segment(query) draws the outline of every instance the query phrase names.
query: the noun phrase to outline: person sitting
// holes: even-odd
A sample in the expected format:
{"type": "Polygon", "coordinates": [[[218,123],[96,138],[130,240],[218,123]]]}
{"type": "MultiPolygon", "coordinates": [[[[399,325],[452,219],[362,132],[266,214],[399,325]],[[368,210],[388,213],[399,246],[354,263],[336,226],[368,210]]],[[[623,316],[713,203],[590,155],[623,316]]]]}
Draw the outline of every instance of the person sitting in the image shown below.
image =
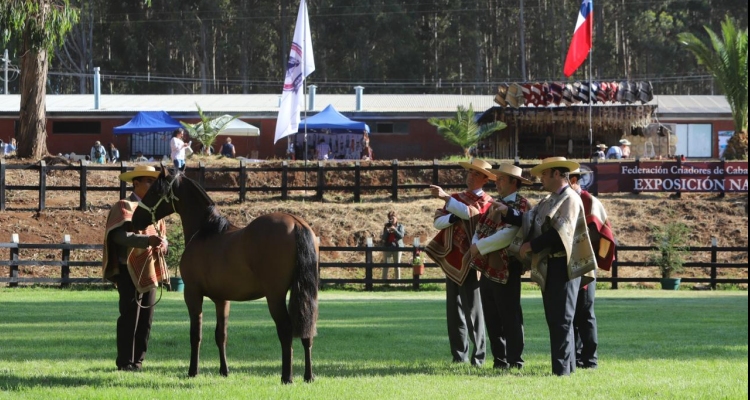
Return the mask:
{"type": "Polygon", "coordinates": [[[136,153],[136,157],[133,160],[133,162],[146,162],[150,161],[145,157],[141,151],[137,151],[136,153]]]}
{"type": "Polygon", "coordinates": [[[623,155],[620,146],[614,146],[610,147],[606,154],[606,158],[609,159],[621,159],[623,155]]]}
{"type": "Polygon", "coordinates": [[[364,160],[369,161],[373,160],[373,152],[371,147],[367,146],[365,146],[362,151],[362,155],[361,159],[364,160]]]}
{"type": "Polygon", "coordinates": [[[619,141],[620,145],[620,150],[622,154],[622,158],[626,158],[624,159],[630,158],[630,150],[631,141],[630,143],[627,139],[623,139],[619,141]]]}
{"type": "Polygon", "coordinates": [[[236,156],[236,152],[235,147],[232,143],[232,141],[231,137],[227,137],[224,145],[222,145],[221,151],[221,155],[225,157],[233,158],[236,156]]]}

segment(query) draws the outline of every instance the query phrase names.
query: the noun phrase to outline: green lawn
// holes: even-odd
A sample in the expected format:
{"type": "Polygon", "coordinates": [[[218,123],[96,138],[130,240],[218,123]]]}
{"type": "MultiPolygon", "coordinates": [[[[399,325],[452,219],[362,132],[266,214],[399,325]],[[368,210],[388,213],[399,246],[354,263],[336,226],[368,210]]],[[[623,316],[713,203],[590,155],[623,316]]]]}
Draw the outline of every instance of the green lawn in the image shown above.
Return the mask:
{"type": "Polygon", "coordinates": [[[73,291],[54,289],[0,288],[0,398],[79,399],[89,398],[212,399],[385,399],[574,398],[578,399],[617,398],[748,398],[748,292],[717,292],[630,290],[599,290],[596,310],[599,319],[600,367],[596,370],[580,370],[567,379],[551,376],[548,335],[539,291],[527,290],[523,293],[526,335],[525,368],[520,371],[502,372],[491,369],[491,361],[481,368],[451,364],[446,331],[443,293],[380,292],[376,293],[324,291],[320,300],[319,334],[313,348],[315,383],[306,385],[302,380],[303,362],[301,343],[295,340],[295,384],[280,385],[280,352],[273,325],[264,301],[232,304],[228,351],[230,377],[218,376],[218,353],[213,342],[214,308],[208,299],[204,305],[204,337],[200,376],[188,380],[189,337],[187,313],[180,294],[165,292],[156,310],[148,356],[141,373],[116,372],[114,365],[115,347],[116,291],[73,291]]]}

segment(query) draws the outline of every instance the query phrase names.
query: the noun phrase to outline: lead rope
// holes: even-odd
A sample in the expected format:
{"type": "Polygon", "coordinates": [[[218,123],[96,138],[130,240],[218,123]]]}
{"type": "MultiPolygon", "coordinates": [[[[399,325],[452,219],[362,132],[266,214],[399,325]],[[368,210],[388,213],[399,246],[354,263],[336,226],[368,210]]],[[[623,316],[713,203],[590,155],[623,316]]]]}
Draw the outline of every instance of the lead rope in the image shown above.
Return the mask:
{"type": "MultiPolygon", "coordinates": [[[[169,273],[165,263],[164,257],[158,257],[154,258],[150,252],[141,268],[140,274],[138,278],[138,282],[139,282],[145,270],[145,266],[148,264],[149,260],[155,259],[159,264],[159,268],[167,272],[167,279],[169,279],[169,273]]],[[[159,297],[152,305],[148,306],[143,306],[141,302],[138,297],[139,294],[137,288],[135,295],[136,302],[139,308],[145,309],[154,307],[162,300],[164,285],[159,285],[160,292],[159,297]]]]}

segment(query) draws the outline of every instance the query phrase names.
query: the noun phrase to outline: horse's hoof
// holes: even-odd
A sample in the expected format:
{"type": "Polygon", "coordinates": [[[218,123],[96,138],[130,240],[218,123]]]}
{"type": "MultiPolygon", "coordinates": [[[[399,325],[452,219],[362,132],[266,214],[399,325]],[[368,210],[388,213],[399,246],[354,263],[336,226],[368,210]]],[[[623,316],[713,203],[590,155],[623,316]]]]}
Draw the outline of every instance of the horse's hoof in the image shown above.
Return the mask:
{"type": "Polygon", "coordinates": [[[222,376],[227,377],[228,375],[228,369],[226,370],[220,370],[221,377],[222,376]]]}
{"type": "Polygon", "coordinates": [[[281,380],[282,384],[292,384],[293,382],[293,380],[291,379],[286,379],[282,378],[281,380]]]}
{"type": "Polygon", "coordinates": [[[198,371],[189,371],[188,373],[188,377],[192,378],[198,375],[198,371]]]}
{"type": "Polygon", "coordinates": [[[309,377],[306,376],[304,379],[306,383],[313,383],[315,379],[315,377],[316,376],[312,375],[309,377]]]}

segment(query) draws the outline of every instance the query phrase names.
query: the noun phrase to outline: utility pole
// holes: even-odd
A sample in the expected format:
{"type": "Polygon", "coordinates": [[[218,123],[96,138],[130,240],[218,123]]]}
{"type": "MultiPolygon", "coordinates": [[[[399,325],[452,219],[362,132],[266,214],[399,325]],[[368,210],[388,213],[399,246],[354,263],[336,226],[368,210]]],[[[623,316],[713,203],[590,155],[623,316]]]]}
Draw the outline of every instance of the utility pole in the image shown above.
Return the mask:
{"type": "Polygon", "coordinates": [[[3,61],[4,81],[3,79],[4,85],[4,89],[3,94],[7,95],[8,93],[8,67],[9,61],[8,50],[6,49],[5,48],[2,60],[3,61]]]}

